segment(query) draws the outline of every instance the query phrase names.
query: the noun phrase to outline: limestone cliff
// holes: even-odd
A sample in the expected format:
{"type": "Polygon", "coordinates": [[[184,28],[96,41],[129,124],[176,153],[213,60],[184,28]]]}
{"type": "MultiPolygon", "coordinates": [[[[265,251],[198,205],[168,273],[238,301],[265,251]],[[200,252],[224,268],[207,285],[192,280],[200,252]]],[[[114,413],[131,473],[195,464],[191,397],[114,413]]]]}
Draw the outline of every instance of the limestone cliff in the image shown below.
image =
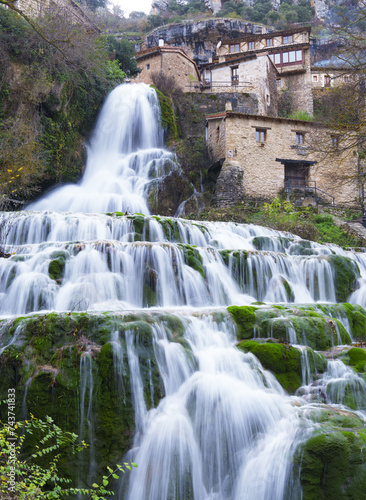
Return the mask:
{"type": "Polygon", "coordinates": [[[159,40],[163,39],[165,44],[182,47],[193,60],[198,64],[204,63],[208,62],[210,58],[216,55],[216,48],[219,41],[223,37],[234,40],[240,37],[244,34],[258,34],[271,31],[271,28],[261,25],[252,23],[239,19],[216,18],[195,22],[191,20],[181,22],[176,24],[166,25],[155,29],[146,37],[145,44],[146,48],[154,47],[159,45],[159,40]]]}

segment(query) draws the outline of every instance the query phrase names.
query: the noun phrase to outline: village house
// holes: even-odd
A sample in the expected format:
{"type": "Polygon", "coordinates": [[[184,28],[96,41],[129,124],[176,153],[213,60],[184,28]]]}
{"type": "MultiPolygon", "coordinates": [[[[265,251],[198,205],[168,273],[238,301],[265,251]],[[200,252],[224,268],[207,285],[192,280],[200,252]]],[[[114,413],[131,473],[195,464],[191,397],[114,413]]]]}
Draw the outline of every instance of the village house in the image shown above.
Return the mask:
{"type": "Polygon", "coordinates": [[[335,67],[329,66],[325,67],[315,65],[311,67],[311,71],[312,85],[313,89],[325,88],[329,88],[354,82],[357,77],[356,72],[351,70],[349,67],[335,67]]]}
{"type": "Polygon", "coordinates": [[[153,84],[152,74],[161,72],[168,77],[173,77],[180,88],[186,92],[192,89],[192,87],[199,85],[200,81],[200,74],[194,61],[188,57],[184,50],[178,47],[164,46],[162,42],[160,46],[140,51],[135,54],[138,67],[141,69],[141,73],[135,78],[134,82],[139,83],[153,84]]]}
{"type": "Polygon", "coordinates": [[[263,198],[272,199],[284,190],[289,194],[300,193],[300,200],[306,204],[320,201],[345,206],[354,206],[359,196],[357,157],[341,152],[340,144],[341,136],[336,136],[320,125],[312,122],[231,112],[226,112],[207,116],[207,144],[212,163],[211,170],[217,177],[216,191],[217,203],[223,205],[237,203],[249,198],[263,198]]]}
{"type": "Polygon", "coordinates": [[[207,64],[202,66],[203,81],[208,81],[218,74],[216,67],[224,63],[231,66],[235,70],[235,61],[239,59],[241,55],[246,56],[254,55],[259,56],[265,52],[273,63],[277,70],[277,87],[279,91],[291,93],[291,105],[292,111],[299,110],[313,114],[312,85],[310,63],[310,27],[290,30],[258,34],[244,35],[235,41],[225,37],[218,43],[216,56],[207,64]]]}
{"type": "Polygon", "coordinates": [[[279,73],[273,62],[266,52],[259,54],[239,54],[235,59],[225,60],[214,65],[203,66],[201,75],[202,81],[200,92],[218,94],[223,92],[228,93],[243,93],[255,95],[257,100],[257,113],[263,115],[277,116],[278,112],[278,102],[277,81],[279,73]]]}
{"type": "Polygon", "coordinates": [[[234,40],[231,31],[217,38],[214,54],[197,65],[182,47],[167,45],[162,30],[159,46],[155,45],[136,53],[137,65],[142,71],[136,81],[152,84],[151,73],[158,71],[177,78],[183,91],[218,95],[223,94],[242,94],[249,95],[257,101],[257,114],[278,116],[279,102],[284,95],[287,100],[289,111],[305,111],[312,115],[313,108],[312,84],[310,66],[310,27],[304,27],[283,31],[270,31],[265,27],[253,30],[253,26],[248,26],[245,33],[236,33],[234,40]]]}

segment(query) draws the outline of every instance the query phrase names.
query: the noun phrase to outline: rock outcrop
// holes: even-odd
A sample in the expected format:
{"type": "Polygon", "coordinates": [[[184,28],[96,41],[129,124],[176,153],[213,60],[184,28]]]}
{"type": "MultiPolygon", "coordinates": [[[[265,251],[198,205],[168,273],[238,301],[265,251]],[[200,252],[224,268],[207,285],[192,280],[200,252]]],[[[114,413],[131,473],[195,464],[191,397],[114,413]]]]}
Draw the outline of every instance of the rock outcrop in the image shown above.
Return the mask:
{"type": "Polygon", "coordinates": [[[239,19],[218,19],[210,19],[196,22],[192,21],[185,21],[175,24],[162,26],[152,31],[147,37],[145,41],[145,49],[159,45],[159,40],[163,39],[165,44],[183,48],[192,59],[198,64],[207,63],[211,57],[216,56],[216,48],[219,41],[223,37],[234,40],[239,38],[244,34],[252,35],[271,31],[271,28],[255,24],[239,19]]]}

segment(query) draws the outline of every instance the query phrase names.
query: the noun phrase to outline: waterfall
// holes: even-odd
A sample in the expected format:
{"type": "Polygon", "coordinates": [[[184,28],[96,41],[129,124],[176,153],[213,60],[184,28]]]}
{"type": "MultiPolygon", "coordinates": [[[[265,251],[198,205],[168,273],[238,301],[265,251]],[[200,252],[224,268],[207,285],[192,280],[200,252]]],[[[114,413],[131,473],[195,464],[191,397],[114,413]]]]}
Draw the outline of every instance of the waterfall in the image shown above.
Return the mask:
{"type": "Polygon", "coordinates": [[[55,190],[47,196],[29,205],[28,210],[51,210],[77,212],[113,212],[113,211],[148,214],[149,210],[146,201],[150,183],[156,183],[158,178],[168,174],[172,169],[178,169],[174,155],[163,149],[163,131],[159,121],[160,111],[159,104],[155,91],[146,85],[130,85],[124,84],[111,91],[103,107],[87,149],[88,157],[84,175],[79,184],[64,186],[55,190]]]}
{"type": "MultiPolygon", "coordinates": [[[[159,179],[179,168],[173,154],[164,149],[156,91],[142,83],[116,87],[105,103],[87,149],[88,159],[83,177],[77,185],[62,186],[27,207],[24,212],[4,214],[9,227],[4,245],[8,258],[0,258],[0,353],[5,357],[28,341],[34,347],[40,329],[42,346],[58,331],[56,319],[51,334],[41,327],[50,317],[59,319],[67,347],[77,345],[71,363],[80,357],[78,415],[75,431],[91,445],[82,455],[80,484],[92,482],[98,469],[97,419],[106,412],[105,423],[116,408],[134,416],[123,438],[130,439],[128,453],[113,454],[117,461],[132,460],[139,465],[115,486],[116,498],[128,500],[296,500],[302,497],[300,448],[320,425],[311,415],[313,411],[343,410],[366,419],[366,381],[339,358],[327,360],[315,351],[345,344],[362,321],[366,299],[366,253],[347,251],[339,247],[304,241],[298,236],[250,224],[192,221],[149,214],[148,198],[159,179]],[[280,368],[294,352],[292,377],[299,382],[291,397],[282,386],[281,373],[272,374],[264,361],[245,348],[252,345],[280,347],[280,368]],[[334,256],[351,269],[356,279],[349,283],[349,304],[336,304],[338,295],[334,256]],[[227,306],[248,306],[242,320],[227,306]],[[103,397],[111,389],[117,404],[103,397]],[[93,336],[93,352],[83,336],[93,336]],[[106,408],[97,408],[102,394],[106,408]],[[318,361],[327,366],[318,371],[318,361]],[[99,355],[104,363],[97,369],[99,355]]],[[[54,341],[43,366],[34,369],[24,387],[24,411],[37,375],[62,358],[62,347],[54,341]]],[[[32,366],[36,356],[24,362],[32,366]]],[[[114,432],[110,420],[106,432],[114,432]]],[[[113,420],[118,427],[122,418],[113,420]]]]}

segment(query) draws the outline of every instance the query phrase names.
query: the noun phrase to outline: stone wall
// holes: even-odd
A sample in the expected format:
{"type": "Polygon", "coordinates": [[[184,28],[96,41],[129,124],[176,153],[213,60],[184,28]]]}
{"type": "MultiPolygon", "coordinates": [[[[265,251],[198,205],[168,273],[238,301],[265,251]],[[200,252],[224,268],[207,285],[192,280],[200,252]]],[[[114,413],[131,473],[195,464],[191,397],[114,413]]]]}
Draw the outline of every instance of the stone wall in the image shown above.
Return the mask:
{"type": "Polygon", "coordinates": [[[216,204],[219,206],[228,206],[240,203],[244,198],[244,171],[239,163],[235,161],[226,160],[223,164],[221,171],[216,183],[216,204]]]}
{"type": "Polygon", "coordinates": [[[196,66],[193,61],[182,53],[174,50],[171,51],[167,48],[163,48],[166,50],[162,50],[158,48],[152,53],[140,56],[137,52],[136,57],[138,66],[143,71],[135,78],[134,82],[141,83],[152,84],[152,73],[161,71],[168,77],[172,76],[175,80],[178,86],[187,92],[191,90],[192,85],[197,85],[199,82],[199,74],[196,66]]]}
{"type": "Polygon", "coordinates": [[[216,118],[208,123],[208,151],[210,160],[213,162],[223,159],[227,157],[226,138],[226,115],[227,114],[223,113],[216,116],[216,118]]]}
{"type": "Polygon", "coordinates": [[[211,83],[210,87],[204,88],[203,92],[215,93],[216,94],[224,91],[229,94],[236,94],[243,93],[256,95],[258,104],[256,113],[266,115],[277,116],[278,112],[278,98],[276,81],[277,77],[277,72],[273,64],[266,54],[253,59],[245,60],[237,64],[238,72],[238,80],[236,84],[232,84],[232,65],[228,62],[213,67],[211,73],[211,83]]]}
{"type": "Polygon", "coordinates": [[[290,113],[298,111],[305,111],[312,115],[314,110],[313,105],[313,97],[311,80],[311,76],[310,72],[299,72],[299,73],[288,75],[280,75],[281,85],[279,91],[280,99],[288,99],[288,112],[290,113]]]}
{"type": "Polygon", "coordinates": [[[352,73],[351,68],[343,69],[325,68],[313,67],[311,70],[312,87],[314,88],[333,87],[344,84],[353,83],[358,79],[356,74],[352,73]],[[329,76],[329,84],[327,84],[325,76],[329,76]]]}
{"type": "MultiPolygon", "coordinates": [[[[239,164],[244,171],[244,193],[246,197],[266,197],[272,200],[284,187],[284,165],[277,161],[276,158],[300,161],[317,161],[315,165],[308,167],[308,179],[311,183],[316,182],[317,187],[335,198],[336,205],[353,206],[359,195],[357,177],[357,164],[356,157],[340,153],[338,149],[331,150],[328,146],[331,138],[330,132],[314,123],[294,120],[245,115],[234,113],[227,113],[217,117],[208,118],[208,145],[211,156],[213,162],[223,157],[219,147],[215,145],[217,141],[217,125],[224,129],[224,138],[219,141],[227,148],[224,158],[239,164]],[[256,129],[265,131],[265,141],[256,141],[256,129]],[[305,145],[298,145],[296,139],[296,133],[304,133],[305,145]],[[328,150],[327,154],[314,152],[320,148],[328,150]]],[[[319,196],[327,202],[331,201],[330,197],[320,192],[319,196]]]]}

